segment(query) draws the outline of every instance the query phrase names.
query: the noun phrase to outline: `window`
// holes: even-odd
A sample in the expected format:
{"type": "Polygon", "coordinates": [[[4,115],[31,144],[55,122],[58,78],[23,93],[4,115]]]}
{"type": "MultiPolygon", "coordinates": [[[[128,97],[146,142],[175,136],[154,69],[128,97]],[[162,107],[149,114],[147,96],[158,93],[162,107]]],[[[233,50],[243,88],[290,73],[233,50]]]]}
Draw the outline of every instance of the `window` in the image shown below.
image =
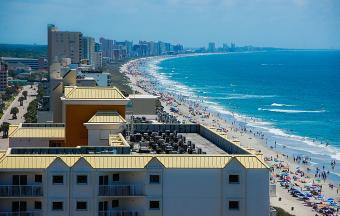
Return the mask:
{"type": "Polygon", "coordinates": [[[149,201],[149,208],[152,209],[159,209],[160,207],[160,202],[158,201],[149,201]]]}
{"type": "Polygon", "coordinates": [[[77,184],[87,184],[87,175],[77,175],[77,184]]]}
{"type": "Polygon", "coordinates": [[[87,210],[87,202],[83,201],[77,201],[76,206],[77,210],[87,210]]]}
{"type": "Polygon", "coordinates": [[[239,183],[239,175],[229,175],[229,183],[231,184],[235,184],[239,183]]]}
{"type": "Polygon", "coordinates": [[[229,210],[239,210],[239,201],[229,201],[229,210]]]}
{"type": "Polygon", "coordinates": [[[57,175],[53,176],[53,184],[63,184],[63,176],[61,175],[57,175]]]}
{"type": "Polygon", "coordinates": [[[12,177],[12,181],[13,185],[27,185],[27,175],[13,175],[12,177]]]}
{"type": "Polygon", "coordinates": [[[27,203],[24,201],[13,201],[12,204],[12,212],[27,211],[27,203]]]}
{"type": "Polygon", "coordinates": [[[41,210],[42,208],[42,203],[39,201],[35,201],[34,204],[34,209],[41,210]]]}
{"type": "Polygon", "coordinates": [[[99,176],[99,185],[108,185],[108,176],[99,176]]]}
{"type": "Polygon", "coordinates": [[[42,183],[42,175],[35,175],[35,182],[38,183],[42,183]]]}
{"type": "Polygon", "coordinates": [[[119,207],[119,200],[112,200],[112,208],[116,208],[119,207]]]}
{"type": "Polygon", "coordinates": [[[63,202],[52,202],[52,210],[63,210],[63,202]]]}
{"type": "Polygon", "coordinates": [[[112,181],[119,181],[120,179],[120,178],[119,174],[113,174],[112,177],[112,181]]]}
{"type": "Polygon", "coordinates": [[[160,182],[160,175],[150,175],[149,178],[149,183],[152,184],[159,184],[160,182]]]}

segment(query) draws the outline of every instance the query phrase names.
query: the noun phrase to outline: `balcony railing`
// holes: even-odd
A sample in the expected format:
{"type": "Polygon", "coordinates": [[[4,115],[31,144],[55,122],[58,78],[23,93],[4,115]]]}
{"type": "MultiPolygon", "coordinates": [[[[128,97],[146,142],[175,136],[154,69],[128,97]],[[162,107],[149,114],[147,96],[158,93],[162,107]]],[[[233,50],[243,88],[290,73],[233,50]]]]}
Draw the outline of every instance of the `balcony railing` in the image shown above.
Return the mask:
{"type": "Polygon", "coordinates": [[[137,185],[100,185],[99,187],[99,191],[98,195],[101,196],[141,196],[143,195],[141,186],[137,185]]]}
{"type": "Polygon", "coordinates": [[[143,216],[143,213],[138,211],[126,210],[113,210],[109,211],[100,211],[98,212],[98,216],[143,216]]]}
{"type": "Polygon", "coordinates": [[[43,190],[42,186],[38,185],[0,185],[0,197],[36,197],[43,196],[43,190]]]}
{"type": "Polygon", "coordinates": [[[0,212],[0,216],[42,216],[42,212],[40,211],[27,211],[23,212],[0,212]]]}

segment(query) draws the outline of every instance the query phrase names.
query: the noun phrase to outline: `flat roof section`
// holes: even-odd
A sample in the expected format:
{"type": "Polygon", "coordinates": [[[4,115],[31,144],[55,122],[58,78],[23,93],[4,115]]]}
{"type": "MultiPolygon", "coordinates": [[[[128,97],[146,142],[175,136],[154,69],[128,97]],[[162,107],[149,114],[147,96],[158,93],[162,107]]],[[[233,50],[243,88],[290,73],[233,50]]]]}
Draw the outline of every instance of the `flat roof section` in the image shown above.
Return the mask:
{"type": "Polygon", "coordinates": [[[227,153],[211,142],[197,133],[178,133],[185,136],[187,140],[189,140],[196,145],[196,148],[201,148],[203,152],[205,152],[208,154],[227,154],[227,153]]]}

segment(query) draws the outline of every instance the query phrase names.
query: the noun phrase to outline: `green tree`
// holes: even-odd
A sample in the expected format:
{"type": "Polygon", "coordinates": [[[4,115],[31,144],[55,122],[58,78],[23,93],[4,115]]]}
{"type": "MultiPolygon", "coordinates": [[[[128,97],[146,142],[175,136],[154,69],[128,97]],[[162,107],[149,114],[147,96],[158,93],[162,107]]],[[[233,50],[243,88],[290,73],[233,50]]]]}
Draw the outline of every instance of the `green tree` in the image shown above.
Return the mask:
{"type": "Polygon", "coordinates": [[[9,125],[11,125],[7,122],[3,122],[1,126],[1,128],[0,128],[3,133],[2,137],[4,138],[8,138],[8,135],[9,125]]]}
{"type": "Polygon", "coordinates": [[[28,123],[36,123],[37,121],[37,116],[38,100],[36,99],[34,99],[29,105],[27,109],[27,113],[24,114],[25,122],[28,123]]]}
{"type": "Polygon", "coordinates": [[[20,110],[16,107],[12,107],[11,112],[10,110],[10,114],[12,114],[12,118],[15,119],[17,119],[17,114],[19,111],[20,110]]]}
{"type": "Polygon", "coordinates": [[[23,91],[22,94],[24,98],[25,101],[27,98],[28,91],[27,93],[27,91],[23,91]]]}

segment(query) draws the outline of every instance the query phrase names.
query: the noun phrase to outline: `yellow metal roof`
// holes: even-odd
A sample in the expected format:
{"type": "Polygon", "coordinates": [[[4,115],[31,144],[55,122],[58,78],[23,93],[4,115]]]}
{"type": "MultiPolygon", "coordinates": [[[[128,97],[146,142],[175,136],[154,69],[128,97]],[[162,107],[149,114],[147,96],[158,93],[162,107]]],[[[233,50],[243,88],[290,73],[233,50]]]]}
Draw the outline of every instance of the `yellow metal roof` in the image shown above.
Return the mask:
{"type": "Polygon", "coordinates": [[[202,156],[190,156],[184,155],[186,156],[157,156],[156,158],[163,164],[165,168],[224,168],[226,164],[230,161],[231,157],[229,156],[212,156],[208,155],[202,156]]]}
{"type": "Polygon", "coordinates": [[[20,125],[9,125],[8,135],[10,136],[19,126],[20,125]]]}
{"type": "Polygon", "coordinates": [[[67,166],[72,167],[81,158],[85,159],[94,169],[142,169],[154,158],[160,161],[161,164],[166,168],[203,168],[222,169],[233,159],[237,160],[246,168],[269,168],[259,158],[253,155],[247,156],[214,155],[185,155],[181,156],[175,155],[69,155],[13,155],[6,155],[0,161],[0,169],[44,169],[50,166],[54,160],[61,159],[67,166]]]}
{"type": "Polygon", "coordinates": [[[99,111],[87,122],[90,123],[123,123],[127,122],[125,120],[118,112],[114,111],[99,111]]]}
{"type": "Polygon", "coordinates": [[[263,163],[257,156],[236,156],[235,158],[246,168],[267,168],[268,166],[263,163]]]}
{"type": "Polygon", "coordinates": [[[129,155],[127,156],[118,155],[114,156],[84,156],[84,157],[89,163],[93,168],[104,169],[117,168],[121,168],[125,169],[132,168],[136,169],[140,168],[140,169],[144,168],[147,164],[153,157],[151,156],[135,156],[129,155]]]}
{"type": "Polygon", "coordinates": [[[63,155],[59,157],[67,166],[72,167],[79,159],[80,157],[81,159],[81,155],[66,155],[68,156],[63,155]]]}
{"type": "Polygon", "coordinates": [[[12,156],[5,156],[0,162],[0,169],[44,169],[48,167],[55,159],[57,157],[53,156],[40,156],[42,155],[36,156],[18,155],[12,156]]]}
{"type": "Polygon", "coordinates": [[[128,147],[130,146],[122,135],[121,133],[117,134],[110,134],[109,137],[109,144],[110,146],[119,147],[128,147]]]}
{"type": "Polygon", "coordinates": [[[122,93],[115,87],[110,88],[98,87],[87,87],[71,86],[68,86],[64,87],[64,95],[65,99],[116,99],[126,99],[122,93]]]}
{"type": "Polygon", "coordinates": [[[2,158],[6,153],[6,151],[0,151],[0,161],[2,158]]]}
{"type": "Polygon", "coordinates": [[[65,131],[64,127],[18,127],[10,133],[9,134],[9,138],[49,138],[64,139],[65,135],[65,131]]]}

